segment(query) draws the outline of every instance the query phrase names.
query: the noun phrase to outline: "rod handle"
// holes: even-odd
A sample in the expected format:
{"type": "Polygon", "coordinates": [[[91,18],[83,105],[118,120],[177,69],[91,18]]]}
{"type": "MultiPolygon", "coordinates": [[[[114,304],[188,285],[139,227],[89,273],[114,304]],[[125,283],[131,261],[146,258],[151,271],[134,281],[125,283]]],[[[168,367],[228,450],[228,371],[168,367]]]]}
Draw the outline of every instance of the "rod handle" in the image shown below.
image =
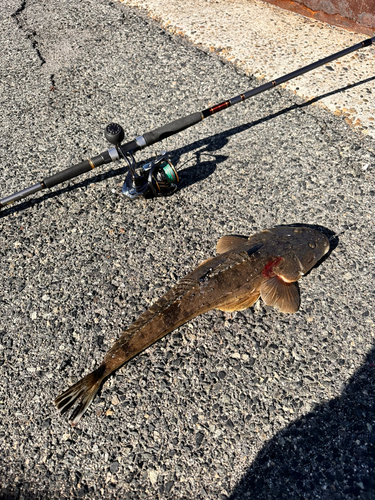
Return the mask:
{"type": "Polygon", "coordinates": [[[78,164],[72,166],[47,178],[43,179],[43,183],[45,187],[50,188],[56,185],[80,175],[93,169],[101,165],[108,163],[112,161],[112,159],[108,151],[106,151],[91,159],[85,160],[78,164]]]}
{"type": "Polygon", "coordinates": [[[203,119],[201,112],[197,112],[176,120],[149,132],[145,133],[143,137],[146,143],[146,146],[149,146],[164,139],[185,129],[199,122],[203,119]]]}

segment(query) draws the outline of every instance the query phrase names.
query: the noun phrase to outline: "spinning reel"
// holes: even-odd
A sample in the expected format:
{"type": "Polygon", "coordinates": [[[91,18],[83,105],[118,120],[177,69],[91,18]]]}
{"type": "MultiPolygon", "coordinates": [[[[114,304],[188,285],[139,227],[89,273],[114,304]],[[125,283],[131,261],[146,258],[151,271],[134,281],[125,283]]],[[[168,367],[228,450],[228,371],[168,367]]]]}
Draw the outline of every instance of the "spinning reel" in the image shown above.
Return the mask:
{"type": "Polygon", "coordinates": [[[133,199],[139,196],[143,196],[147,198],[157,196],[168,196],[174,193],[177,189],[177,182],[179,182],[179,178],[175,168],[168,158],[167,152],[162,152],[160,156],[142,166],[140,174],[136,172],[137,165],[131,150],[124,153],[121,149],[121,143],[124,138],[124,130],[119,124],[111,123],[105,128],[105,137],[109,142],[115,146],[119,159],[123,159],[127,162],[129,169],[125,182],[122,189],[122,193],[129,198],[133,199]]]}

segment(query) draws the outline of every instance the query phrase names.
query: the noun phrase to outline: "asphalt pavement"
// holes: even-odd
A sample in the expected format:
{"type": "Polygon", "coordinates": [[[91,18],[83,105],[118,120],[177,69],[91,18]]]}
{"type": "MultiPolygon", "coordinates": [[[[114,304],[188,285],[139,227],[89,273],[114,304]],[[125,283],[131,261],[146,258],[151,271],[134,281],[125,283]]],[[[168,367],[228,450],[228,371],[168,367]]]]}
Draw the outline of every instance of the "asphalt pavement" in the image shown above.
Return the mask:
{"type": "MultiPolygon", "coordinates": [[[[375,498],[374,203],[375,140],[351,127],[342,116],[338,116],[287,90],[279,87],[222,112],[137,154],[139,162],[166,149],[180,176],[179,191],[167,198],[129,200],[120,194],[126,171],[124,163],[113,163],[1,210],[0,215],[0,378],[0,498],[26,500],[64,498],[111,499],[369,499],[375,498]],[[97,366],[113,342],[138,315],[198,264],[214,254],[217,240],[225,234],[249,235],[280,224],[307,224],[329,235],[332,249],[322,262],[300,280],[301,307],[297,314],[285,315],[260,303],[250,309],[232,314],[213,311],[196,318],[144,351],[108,379],[77,428],[72,428],[51,403],[60,392],[97,366]]],[[[1,19],[0,116],[1,198],[108,148],[102,131],[108,122],[122,123],[128,141],[175,119],[203,109],[258,85],[258,80],[216,54],[169,32],[139,10],[108,0],[84,0],[74,3],[67,0],[3,0],[1,19]]]]}

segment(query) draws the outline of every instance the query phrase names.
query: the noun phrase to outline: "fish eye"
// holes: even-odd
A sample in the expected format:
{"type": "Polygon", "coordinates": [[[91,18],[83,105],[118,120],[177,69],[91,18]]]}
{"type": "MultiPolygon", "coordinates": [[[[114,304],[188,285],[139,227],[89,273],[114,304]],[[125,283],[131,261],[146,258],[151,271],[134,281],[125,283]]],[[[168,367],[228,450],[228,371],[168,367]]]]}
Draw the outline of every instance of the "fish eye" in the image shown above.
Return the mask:
{"type": "Polygon", "coordinates": [[[309,242],[308,244],[310,248],[314,249],[315,247],[316,249],[316,245],[317,246],[315,242],[309,242]]]}

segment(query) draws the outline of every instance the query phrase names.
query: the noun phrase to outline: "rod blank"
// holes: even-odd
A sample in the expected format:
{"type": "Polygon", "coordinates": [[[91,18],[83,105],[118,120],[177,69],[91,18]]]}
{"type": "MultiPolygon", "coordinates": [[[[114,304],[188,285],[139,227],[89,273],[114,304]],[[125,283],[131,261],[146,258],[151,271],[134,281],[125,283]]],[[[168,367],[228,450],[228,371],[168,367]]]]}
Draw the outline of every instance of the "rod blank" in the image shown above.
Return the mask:
{"type": "Polygon", "coordinates": [[[202,111],[203,119],[220,111],[265,91],[302,75],[334,60],[340,58],[364,47],[369,46],[374,43],[375,45],[375,37],[372,37],[361,42],[355,45],[324,58],[278,78],[272,81],[268,82],[235,97],[221,103],[215,106],[202,111]]]}

